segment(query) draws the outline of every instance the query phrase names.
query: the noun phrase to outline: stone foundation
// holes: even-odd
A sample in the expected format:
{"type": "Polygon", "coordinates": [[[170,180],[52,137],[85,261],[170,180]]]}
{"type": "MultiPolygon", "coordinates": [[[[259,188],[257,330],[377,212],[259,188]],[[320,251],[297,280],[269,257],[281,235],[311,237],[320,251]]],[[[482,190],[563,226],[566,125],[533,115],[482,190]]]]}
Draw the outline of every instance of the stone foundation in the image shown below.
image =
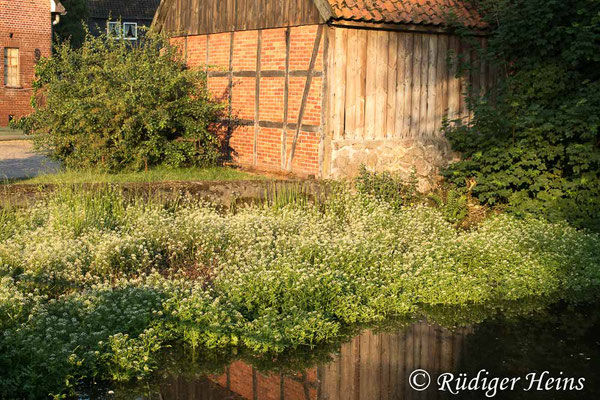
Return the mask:
{"type": "Polygon", "coordinates": [[[398,173],[403,179],[409,179],[414,167],[419,183],[419,190],[425,192],[431,190],[437,183],[441,169],[449,164],[455,157],[448,142],[443,138],[425,138],[421,139],[393,139],[371,140],[344,140],[332,142],[332,178],[351,178],[357,176],[361,165],[365,165],[369,171],[398,173]]]}

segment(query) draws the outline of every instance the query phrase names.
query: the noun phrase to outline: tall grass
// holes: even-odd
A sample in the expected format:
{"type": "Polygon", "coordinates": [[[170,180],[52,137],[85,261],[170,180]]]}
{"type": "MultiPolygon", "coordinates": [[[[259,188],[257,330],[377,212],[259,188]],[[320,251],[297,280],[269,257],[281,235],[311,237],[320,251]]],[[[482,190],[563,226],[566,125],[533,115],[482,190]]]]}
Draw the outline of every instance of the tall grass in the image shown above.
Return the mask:
{"type": "Polygon", "coordinates": [[[65,171],[52,174],[45,174],[29,179],[16,182],[16,183],[35,184],[70,184],[93,183],[123,183],[179,181],[210,181],[233,180],[259,180],[264,178],[259,175],[247,173],[233,168],[221,167],[199,168],[176,168],[155,167],[146,171],[113,173],[109,173],[98,170],[89,170],[65,171]]]}

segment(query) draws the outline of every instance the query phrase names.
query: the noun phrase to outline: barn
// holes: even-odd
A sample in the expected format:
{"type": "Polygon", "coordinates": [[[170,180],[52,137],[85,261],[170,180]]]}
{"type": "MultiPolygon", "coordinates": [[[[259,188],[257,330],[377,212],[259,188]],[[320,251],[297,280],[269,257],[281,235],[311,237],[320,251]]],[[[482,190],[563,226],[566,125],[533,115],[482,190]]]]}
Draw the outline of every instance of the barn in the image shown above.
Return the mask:
{"type": "Polygon", "coordinates": [[[398,172],[407,176],[414,169],[425,186],[452,157],[452,152],[441,131],[443,118],[469,118],[464,94],[469,90],[480,93],[491,83],[492,69],[476,56],[478,44],[485,45],[485,26],[474,9],[458,0],[162,0],[153,21],[153,29],[170,35],[181,48],[188,66],[206,68],[210,92],[228,102],[236,125],[229,139],[236,163],[264,170],[290,172],[298,175],[325,178],[353,177],[363,164],[373,170],[398,172]],[[478,66],[468,77],[456,78],[457,63],[453,54],[478,66]],[[465,40],[451,33],[449,22],[458,22],[471,28],[476,33],[465,40]]]}

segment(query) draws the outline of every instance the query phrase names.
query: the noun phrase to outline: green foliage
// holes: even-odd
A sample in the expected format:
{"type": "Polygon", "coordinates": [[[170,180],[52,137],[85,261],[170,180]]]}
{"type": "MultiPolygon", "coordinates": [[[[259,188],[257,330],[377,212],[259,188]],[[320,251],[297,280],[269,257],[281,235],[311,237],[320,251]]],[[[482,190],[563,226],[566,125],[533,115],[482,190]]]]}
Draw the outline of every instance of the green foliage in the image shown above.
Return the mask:
{"type": "Polygon", "coordinates": [[[82,21],[87,21],[89,16],[89,11],[87,6],[88,0],[61,0],[61,4],[64,6],[67,13],[60,17],[60,23],[54,27],[54,31],[56,38],[60,41],[68,40],[72,47],[80,47],[85,39],[86,32],[84,26],[82,25],[82,21]]]}
{"type": "Polygon", "coordinates": [[[422,198],[417,189],[418,181],[414,169],[408,181],[404,180],[400,176],[386,172],[379,173],[368,171],[365,165],[361,165],[358,177],[355,180],[356,189],[361,193],[370,195],[379,200],[389,204],[394,208],[398,208],[408,205],[414,205],[422,202],[422,198]]]}
{"type": "Polygon", "coordinates": [[[476,182],[472,192],[482,203],[493,206],[500,205],[519,215],[532,214],[545,217],[553,221],[566,220],[576,226],[600,231],[600,112],[600,3],[594,0],[547,1],[543,0],[477,0],[492,29],[488,47],[481,53],[501,71],[499,84],[486,98],[473,100],[474,119],[469,123],[447,124],[446,133],[454,148],[462,153],[463,160],[451,165],[444,174],[450,182],[463,186],[473,177],[476,182]]]}
{"type": "Polygon", "coordinates": [[[436,193],[429,194],[429,197],[437,206],[447,221],[453,224],[458,224],[467,218],[469,212],[468,205],[468,199],[464,190],[453,188],[450,189],[436,193]]]}
{"type": "Polygon", "coordinates": [[[230,215],[189,197],[166,203],[152,197],[126,197],[115,189],[94,189],[90,193],[66,189],[26,209],[10,209],[13,232],[0,240],[0,392],[2,398],[38,398],[70,395],[79,381],[127,380],[147,377],[160,366],[160,349],[183,346],[195,355],[243,354],[267,361],[335,342],[353,327],[406,318],[438,306],[491,310],[510,302],[569,300],[575,302],[596,298],[600,292],[600,236],[561,224],[504,215],[496,216],[467,231],[454,229],[439,209],[422,206],[393,207],[369,194],[354,193],[339,188],[317,204],[287,197],[275,207],[251,204],[230,215]]]}
{"type": "Polygon", "coordinates": [[[74,50],[67,42],[57,45],[54,57],[42,60],[36,67],[36,79],[32,101],[35,112],[17,123],[27,132],[37,134],[34,138],[38,149],[48,151],[49,156],[64,163],[67,168],[81,169],[92,168],[112,171],[145,169],[160,164],[174,167],[214,165],[219,158],[219,142],[217,129],[220,123],[223,106],[214,102],[208,93],[204,72],[186,68],[178,51],[165,37],[149,34],[133,44],[125,40],[116,40],[103,35],[96,38],[88,33],[81,47],[74,50]]]}

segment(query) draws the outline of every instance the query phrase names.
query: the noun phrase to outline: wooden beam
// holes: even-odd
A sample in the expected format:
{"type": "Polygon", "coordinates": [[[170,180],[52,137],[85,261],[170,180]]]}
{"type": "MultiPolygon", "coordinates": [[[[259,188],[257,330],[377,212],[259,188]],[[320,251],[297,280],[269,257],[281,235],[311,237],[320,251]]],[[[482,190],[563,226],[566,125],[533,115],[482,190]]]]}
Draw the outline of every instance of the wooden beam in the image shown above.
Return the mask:
{"type": "Polygon", "coordinates": [[[421,35],[421,41],[422,55],[420,68],[420,94],[419,117],[419,124],[418,137],[422,137],[427,130],[427,108],[428,88],[429,52],[429,40],[428,35],[421,35]]]}
{"type": "Polygon", "coordinates": [[[376,136],[376,129],[377,97],[378,94],[376,85],[378,64],[379,60],[378,49],[378,32],[374,31],[367,31],[367,45],[366,70],[365,79],[366,83],[365,90],[365,114],[364,123],[365,125],[364,138],[369,139],[374,139],[376,136]]]}
{"type": "Polygon", "coordinates": [[[291,29],[288,27],[285,34],[286,46],[285,71],[284,96],[284,101],[283,106],[284,108],[283,123],[281,141],[281,169],[285,170],[286,165],[287,151],[287,134],[289,109],[289,83],[291,40],[291,29]]]}
{"type": "Polygon", "coordinates": [[[331,161],[331,137],[329,129],[329,119],[328,115],[329,111],[329,78],[328,74],[329,68],[329,32],[332,28],[326,28],[327,30],[324,35],[323,62],[323,74],[321,100],[321,116],[320,131],[321,129],[319,156],[319,174],[321,179],[330,177],[331,161]]]}
{"type": "Polygon", "coordinates": [[[157,32],[161,32],[164,26],[165,21],[166,17],[166,11],[169,9],[171,0],[161,0],[159,5],[156,11],[151,25],[151,29],[157,32]]]}
{"type": "Polygon", "coordinates": [[[345,114],[346,104],[345,106],[346,92],[347,53],[347,38],[348,30],[344,29],[334,29],[335,50],[334,57],[334,70],[332,82],[333,85],[332,124],[334,131],[334,138],[339,139],[345,137],[345,114]]]}
{"type": "Polygon", "coordinates": [[[449,68],[448,61],[448,55],[449,37],[443,36],[438,38],[437,73],[437,84],[438,96],[436,105],[435,136],[440,136],[440,133],[442,125],[442,120],[447,116],[448,104],[448,88],[449,82],[448,72],[449,68]]]}
{"type": "MultiPolygon", "coordinates": [[[[374,30],[382,30],[406,32],[414,32],[434,34],[442,34],[453,35],[455,34],[444,27],[437,27],[415,24],[376,23],[359,21],[339,20],[335,20],[330,23],[331,26],[359,29],[374,30]]],[[[488,37],[490,33],[484,30],[474,30],[469,33],[469,36],[481,36],[488,37]]]]}
{"type": "Polygon", "coordinates": [[[233,107],[232,103],[233,99],[233,68],[234,46],[234,37],[235,33],[231,31],[230,36],[229,63],[228,68],[228,117],[229,121],[228,128],[228,138],[230,138],[233,132],[233,107]]]}
{"type": "Polygon", "coordinates": [[[437,75],[438,37],[429,35],[428,43],[428,59],[427,92],[426,108],[427,107],[425,120],[426,124],[425,133],[426,136],[433,137],[436,132],[436,109],[438,100],[437,85],[436,79],[437,75]]]}
{"type": "Polygon", "coordinates": [[[385,137],[394,137],[396,129],[395,125],[396,121],[396,116],[398,112],[398,108],[397,88],[398,84],[397,80],[398,60],[398,33],[392,32],[388,32],[389,42],[388,50],[387,81],[387,93],[386,110],[385,137]]]}
{"type": "MultiPolygon", "coordinates": [[[[282,78],[286,76],[285,70],[261,70],[261,77],[277,77],[282,78]]],[[[310,74],[308,70],[289,70],[288,76],[293,77],[306,77],[310,74]]],[[[256,71],[233,71],[233,77],[256,77],[256,71]]],[[[210,77],[229,77],[229,71],[220,70],[222,71],[210,71],[209,74],[210,77]]],[[[313,77],[320,77],[324,74],[320,71],[313,71],[313,77]]]]}
{"type": "Polygon", "coordinates": [[[294,137],[286,170],[291,171],[292,167],[292,162],[294,157],[301,126],[302,124],[304,114],[306,107],[307,99],[309,94],[312,81],[313,73],[323,32],[323,25],[319,25],[314,44],[309,67],[309,74],[306,80],[303,96],[299,111],[297,128],[294,137]]]}
{"type": "Polygon", "coordinates": [[[187,67],[188,64],[188,38],[187,34],[184,38],[184,62],[187,67]]]}
{"type": "Polygon", "coordinates": [[[323,22],[328,22],[331,18],[335,17],[332,7],[328,0],[313,0],[314,3],[323,19],[323,22]]]}
{"type": "Polygon", "coordinates": [[[411,104],[410,113],[404,114],[410,116],[410,137],[415,138],[419,136],[420,124],[419,113],[420,115],[421,85],[421,61],[423,54],[423,50],[421,34],[415,34],[414,39],[412,62],[412,67],[411,104]]]}
{"type": "Polygon", "coordinates": [[[209,77],[209,71],[210,53],[209,45],[210,43],[210,35],[206,35],[206,45],[205,64],[205,72],[209,77]]]}
{"type": "Polygon", "coordinates": [[[256,167],[258,160],[257,148],[258,142],[258,137],[260,130],[259,120],[260,118],[260,90],[261,68],[262,40],[262,30],[258,30],[257,49],[256,71],[255,88],[255,119],[253,145],[253,162],[256,167]]]}
{"type": "MultiPolygon", "coordinates": [[[[359,84],[358,65],[363,61],[358,58],[360,53],[358,48],[359,44],[357,37],[360,31],[356,30],[348,30],[347,35],[347,47],[346,70],[344,75],[345,85],[345,96],[344,107],[345,109],[344,138],[355,138],[356,136],[357,89],[359,84]]],[[[340,30],[335,28],[331,29],[340,30]]]]}

